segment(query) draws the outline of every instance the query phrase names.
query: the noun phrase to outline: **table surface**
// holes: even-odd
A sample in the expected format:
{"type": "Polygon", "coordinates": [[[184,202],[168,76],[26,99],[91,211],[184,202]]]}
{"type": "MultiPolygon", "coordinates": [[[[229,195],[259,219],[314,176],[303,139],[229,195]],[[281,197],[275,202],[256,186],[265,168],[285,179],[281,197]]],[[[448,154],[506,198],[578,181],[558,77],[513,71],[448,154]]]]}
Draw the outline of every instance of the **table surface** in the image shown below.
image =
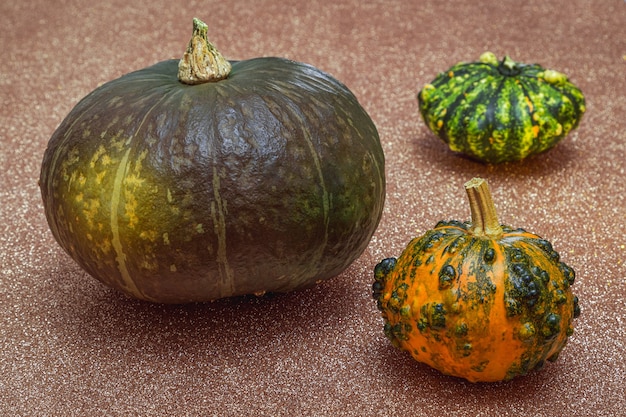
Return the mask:
{"type": "Polygon", "coordinates": [[[480,2],[323,0],[315,2],[264,0],[189,2],[107,0],[99,2],[29,0],[0,4],[2,60],[0,64],[0,364],[0,414],[19,416],[127,415],[418,416],[450,415],[461,416],[615,416],[626,411],[626,234],[625,172],[626,142],[626,2],[617,0],[494,1],[487,6],[480,2]],[[210,36],[228,59],[281,56],[313,64],[346,83],[378,126],[386,158],[387,196],[383,218],[366,252],[342,274],[313,288],[289,294],[229,299],[203,304],[168,306],[131,300],[89,277],[60,249],[47,227],[37,183],[43,153],[50,135],[78,100],[102,83],[164,59],[180,57],[190,35],[194,15],[208,22],[210,36]],[[582,314],[575,322],[575,332],[558,360],[538,372],[504,383],[474,384],[438,373],[391,346],[382,331],[382,320],[370,295],[373,266],[382,258],[398,255],[411,238],[423,233],[442,219],[469,219],[462,183],[477,175],[488,179],[503,223],[524,228],[548,239],[577,274],[574,290],[580,299],[582,314]],[[455,155],[426,128],[417,111],[416,92],[439,72],[460,61],[473,61],[485,50],[562,71],[586,94],[587,111],[580,126],[553,150],[518,163],[488,166],[455,155]]]}

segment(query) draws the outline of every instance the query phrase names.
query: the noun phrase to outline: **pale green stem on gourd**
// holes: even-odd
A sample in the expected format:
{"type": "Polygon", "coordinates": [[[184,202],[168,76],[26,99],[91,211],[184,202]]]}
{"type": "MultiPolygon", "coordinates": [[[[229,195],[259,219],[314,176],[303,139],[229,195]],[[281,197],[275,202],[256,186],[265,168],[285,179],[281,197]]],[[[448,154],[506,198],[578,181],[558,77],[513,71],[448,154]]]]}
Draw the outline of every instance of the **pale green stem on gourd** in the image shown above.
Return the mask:
{"type": "Polygon", "coordinates": [[[209,82],[215,82],[227,78],[231,70],[231,65],[207,38],[208,26],[199,19],[193,18],[193,33],[183,57],[179,62],[178,71],[178,78],[182,83],[194,85],[209,82]]]}
{"type": "Polygon", "coordinates": [[[508,75],[506,76],[517,75],[520,71],[520,67],[518,63],[514,61],[509,57],[505,56],[502,61],[498,61],[498,60],[494,53],[490,52],[484,52],[479,58],[479,62],[491,65],[497,67],[502,75],[508,75]]]}
{"type": "Polygon", "coordinates": [[[470,204],[472,224],[471,229],[472,234],[476,236],[485,236],[491,238],[497,238],[501,236],[503,231],[498,219],[496,211],[487,182],[483,179],[479,178],[475,178],[465,183],[465,187],[470,204]]]}
{"type": "Polygon", "coordinates": [[[517,66],[517,63],[510,58],[509,56],[505,56],[503,59],[502,64],[503,67],[508,69],[508,70],[512,71],[516,70],[517,66]]]}

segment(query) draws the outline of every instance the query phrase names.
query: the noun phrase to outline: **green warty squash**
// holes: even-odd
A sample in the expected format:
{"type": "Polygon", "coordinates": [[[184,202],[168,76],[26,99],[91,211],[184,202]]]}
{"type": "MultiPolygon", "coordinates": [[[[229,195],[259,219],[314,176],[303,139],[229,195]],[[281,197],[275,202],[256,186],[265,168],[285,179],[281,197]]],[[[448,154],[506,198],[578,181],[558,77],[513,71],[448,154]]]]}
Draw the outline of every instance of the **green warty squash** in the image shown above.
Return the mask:
{"type": "Polygon", "coordinates": [[[537,64],[526,64],[518,63],[507,57],[499,62],[493,53],[487,52],[482,55],[478,62],[460,63],[441,73],[418,93],[419,110],[428,128],[449,145],[451,150],[486,163],[498,163],[521,160],[531,155],[543,152],[553,147],[573,129],[577,127],[585,111],[585,100],[581,91],[562,73],[544,68],[537,64]]]}

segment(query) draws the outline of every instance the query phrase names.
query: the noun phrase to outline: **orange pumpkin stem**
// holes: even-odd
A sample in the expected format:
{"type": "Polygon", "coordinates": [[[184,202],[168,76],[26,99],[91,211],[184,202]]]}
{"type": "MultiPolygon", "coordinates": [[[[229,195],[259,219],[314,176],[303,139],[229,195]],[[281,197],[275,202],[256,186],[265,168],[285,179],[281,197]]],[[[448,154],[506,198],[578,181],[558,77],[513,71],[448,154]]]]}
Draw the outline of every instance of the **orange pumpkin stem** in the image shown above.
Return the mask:
{"type": "Polygon", "coordinates": [[[476,236],[485,236],[491,238],[496,238],[502,235],[503,231],[498,219],[496,209],[487,183],[484,179],[478,178],[474,178],[466,183],[465,187],[470,204],[472,223],[471,232],[476,236]]]}
{"type": "Polygon", "coordinates": [[[208,26],[199,19],[193,18],[193,33],[183,57],[179,62],[178,75],[178,79],[183,83],[192,85],[210,82],[215,82],[227,78],[231,70],[231,65],[207,38],[208,26]]]}

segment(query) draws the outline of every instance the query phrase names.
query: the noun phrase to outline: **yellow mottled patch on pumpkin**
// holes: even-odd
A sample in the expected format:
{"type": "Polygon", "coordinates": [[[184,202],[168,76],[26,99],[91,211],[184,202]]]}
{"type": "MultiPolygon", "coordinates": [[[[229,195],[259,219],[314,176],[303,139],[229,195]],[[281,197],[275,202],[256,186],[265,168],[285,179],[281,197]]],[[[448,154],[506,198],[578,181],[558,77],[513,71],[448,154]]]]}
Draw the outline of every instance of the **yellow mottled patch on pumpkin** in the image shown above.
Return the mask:
{"type": "Polygon", "coordinates": [[[153,242],[157,241],[158,237],[158,231],[154,230],[143,230],[139,235],[140,239],[148,240],[153,242]]]}
{"type": "Polygon", "coordinates": [[[125,202],[124,207],[125,215],[128,220],[128,227],[132,229],[136,227],[139,220],[137,213],[138,202],[133,193],[127,191],[124,192],[125,202]]]}
{"type": "Polygon", "coordinates": [[[97,183],[95,184],[101,185],[104,181],[104,180],[108,173],[108,171],[104,170],[106,171],[101,171],[97,173],[96,174],[94,181],[97,183]]]}
{"type": "Polygon", "coordinates": [[[106,153],[106,148],[102,145],[100,145],[94,154],[93,154],[89,164],[91,168],[95,168],[96,163],[100,158],[102,155],[106,153]]]}
{"type": "Polygon", "coordinates": [[[97,229],[96,224],[96,218],[100,212],[101,205],[99,199],[95,198],[91,198],[84,201],[83,204],[83,211],[82,211],[89,229],[97,229]]]}

